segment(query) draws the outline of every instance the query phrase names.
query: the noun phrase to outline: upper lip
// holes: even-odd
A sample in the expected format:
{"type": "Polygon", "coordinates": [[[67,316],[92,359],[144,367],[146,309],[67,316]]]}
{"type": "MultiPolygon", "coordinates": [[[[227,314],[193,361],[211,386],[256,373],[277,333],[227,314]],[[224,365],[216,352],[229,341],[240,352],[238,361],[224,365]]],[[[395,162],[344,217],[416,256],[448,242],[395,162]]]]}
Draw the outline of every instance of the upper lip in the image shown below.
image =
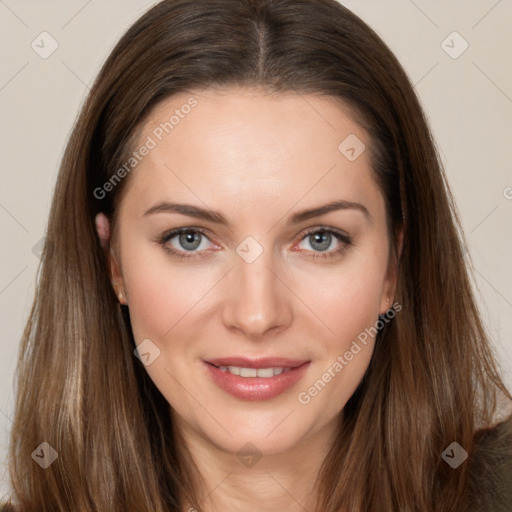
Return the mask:
{"type": "Polygon", "coordinates": [[[218,367],[221,366],[233,366],[245,368],[253,368],[257,369],[281,367],[286,368],[294,368],[310,361],[306,360],[300,360],[276,357],[268,357],[255,359],[251,359],[243,357],[228,357],[224,358],[220,358],[204,360],[204,361],[218,367]]]}

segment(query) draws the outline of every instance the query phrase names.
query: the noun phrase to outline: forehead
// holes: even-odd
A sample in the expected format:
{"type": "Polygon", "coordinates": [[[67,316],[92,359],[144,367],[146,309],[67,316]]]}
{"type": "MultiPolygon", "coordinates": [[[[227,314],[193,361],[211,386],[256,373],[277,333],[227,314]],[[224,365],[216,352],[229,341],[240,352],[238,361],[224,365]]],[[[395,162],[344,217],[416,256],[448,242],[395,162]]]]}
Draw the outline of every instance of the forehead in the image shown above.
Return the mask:
{"type": "Polygon", "coordinates": [[[225,90],[208,90],[177,94],[163,101],[154,108],[140,128],[135,147],[152,146],[129,177],[125,193],[130,201],[146,206],[150,201],[181,199],[199,199],[215,209],[252,206],[252,211],[267,210],[279,200],[282,209],[299,201],[311,204],[341,199],[378,204],[381,198],[370,167],[369,149],[371,142],[367,133],[356,121],[353,111],[345,104],[331,97],[293,93],[273,95],[253,89],[233,88],[225,90]]]}

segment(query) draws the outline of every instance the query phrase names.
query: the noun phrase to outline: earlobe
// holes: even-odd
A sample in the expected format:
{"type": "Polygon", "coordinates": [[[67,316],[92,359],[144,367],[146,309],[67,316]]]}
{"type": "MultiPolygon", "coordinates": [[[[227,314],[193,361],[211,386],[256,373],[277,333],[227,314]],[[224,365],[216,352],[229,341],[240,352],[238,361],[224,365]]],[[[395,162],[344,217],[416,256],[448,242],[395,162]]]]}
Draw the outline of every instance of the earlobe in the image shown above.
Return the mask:
{"type": "Polygon", "coordinates": [[[404,235],[403,226],[400,226],[395,233],[395,249],[392,253],[390,260],[383,294],[381,302],[380,314],[383,314],[391,308],[391,304],[394,302],[398,277],[398,273],[399,263],[402,251],[404,235]]]}
{"type": "Polygon", "coordinates": [[[127,306],[126,293],[124,292],[122,275],[118,264],[117,259],[111,247],[109,249],[109,258],[108,258],[110,269],[110,274],[112,285],[120,303],[127,306]]]}
{"type": "Polygon", "coordinates": [[[103,249],[108,263],[109,275],[113,288],[121,304],[126,304],[125,295],[120,285],[122,278],[117,261],[111,246],[111,225],[107,216],[102,213],[98,213],[95,218],[96,231],[97,231],[100,242],[103,249]]]}

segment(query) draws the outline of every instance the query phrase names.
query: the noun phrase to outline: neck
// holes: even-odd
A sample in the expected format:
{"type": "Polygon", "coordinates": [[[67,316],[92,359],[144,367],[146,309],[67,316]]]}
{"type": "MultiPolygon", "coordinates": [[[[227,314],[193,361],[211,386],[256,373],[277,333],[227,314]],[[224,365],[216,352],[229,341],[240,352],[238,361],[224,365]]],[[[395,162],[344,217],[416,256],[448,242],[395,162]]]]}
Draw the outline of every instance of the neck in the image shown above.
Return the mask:
{"type": "MultiPolygon", "coordinates": [[[[244,510],[244,512],[272,512],[285,510],[289,512],[312,512],[316,510],[318,499],[316,480],[328,451],[334,440],[337,429],[337,421],[335,420],[320,430],[304,439],[302,443],[285,452],[272,454],[261,453],[253,446],[253,455],[248,448],[249,455],[239,455],[225,451],[213,444],[193,430],[178,426],[197,472],[203,485],[193,490],[203,512],[223,512],[227,510],[244,510]]],[[[182,508],[183,512],[195,512],[188,503],[182,508]]]]}

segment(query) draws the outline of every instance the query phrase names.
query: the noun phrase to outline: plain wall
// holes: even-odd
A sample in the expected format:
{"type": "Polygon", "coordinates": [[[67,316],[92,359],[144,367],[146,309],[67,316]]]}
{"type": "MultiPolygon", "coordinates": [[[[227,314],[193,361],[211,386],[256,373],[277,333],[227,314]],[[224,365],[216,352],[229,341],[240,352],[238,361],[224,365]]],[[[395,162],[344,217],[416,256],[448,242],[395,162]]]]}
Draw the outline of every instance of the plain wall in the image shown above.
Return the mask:
{"type": "MultiPolygon", "coordinates": [[[[461,216],[476,270],[476,286],[478,300],[504,370],[507,383],[512,387],[512,274],[510,267],[512,248],[512,168],[510,156],[512,139],[512,0],[343,0],[343,4],[350,8],[378,32],[395,53],[410,76],[429,118],[461,216]]],[[[0,71],[1,145],[0,231],[2,242],[0,273],[0,319],[2,328],[0,342],[0,460],[4,461],[13,410],[13,380],[20,339],[31,303],[38,264],[37,243],[43,237],[52,191],[63,150],[80,106],[102,63],[120,36],[153,3],[142,0],[68,1],[47,0],[39,3],[26,0],[0,1],[0,36],[2,60],[0,71]],[[52,48],[48,36],[38,36],[45,31],[59,44],[57,50],[45,60],[32,47],[32,41],[40,53],[52,48]]],[[[0,497],[8,491],[5,469],[0,465],[0,497]]]]}

